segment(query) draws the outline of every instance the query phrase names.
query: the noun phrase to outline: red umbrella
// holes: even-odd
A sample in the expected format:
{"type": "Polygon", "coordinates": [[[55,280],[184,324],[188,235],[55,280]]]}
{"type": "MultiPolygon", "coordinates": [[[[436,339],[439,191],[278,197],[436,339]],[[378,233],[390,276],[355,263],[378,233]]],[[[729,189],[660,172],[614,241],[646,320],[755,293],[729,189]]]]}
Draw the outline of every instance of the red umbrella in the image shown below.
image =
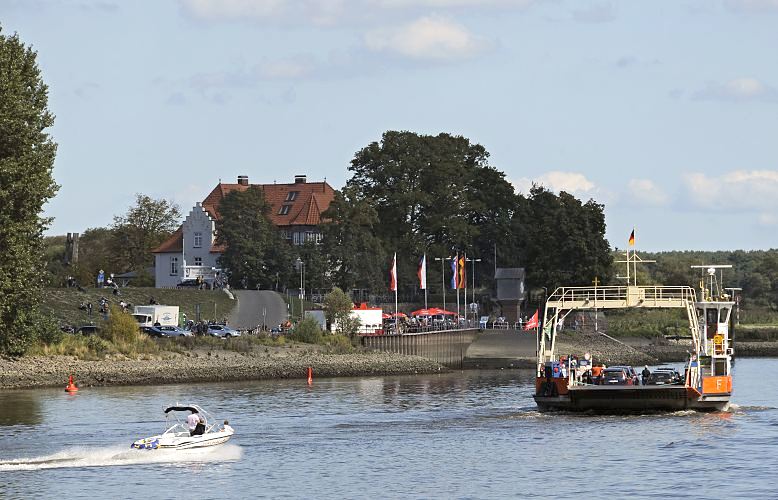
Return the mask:
{"type": "Polygon", "coordinates": [[[405,313],[401,312],[396,312],[398,313],[394,313],[390,316],[396,317],[405,318],[407,318],[407,316],[405,313]]]}
{"type": "Polygon", "coordinates": [[[430,309],[421,309],[411,312],[411,316],[429,316],[435,314],[433,311],[432,313],[430,309]]]}
{"type": "Polygon", "coordinates": [[[382,313],[382,319],[388,319],[392,317],[392,315],[387,313],[382,313]]]}

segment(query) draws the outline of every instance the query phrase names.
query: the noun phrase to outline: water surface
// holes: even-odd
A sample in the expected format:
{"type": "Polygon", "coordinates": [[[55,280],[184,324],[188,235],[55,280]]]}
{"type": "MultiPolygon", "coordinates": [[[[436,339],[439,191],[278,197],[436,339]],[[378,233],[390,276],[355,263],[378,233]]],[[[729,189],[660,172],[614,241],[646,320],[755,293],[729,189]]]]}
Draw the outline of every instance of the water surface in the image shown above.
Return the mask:
{"type": "Polygon", "coordinates": [[[735,368],[735,394],[730,412],[707,414],[688,412],[655,415],[603,416],[538,412],[531,398],[533,380],[531,371],[470,371],[436,375],[315,380],[310,388],[304,380],[136,387],[86,388],[73,396],[57,390],[6,391],[0,395],[0,498],[244,498],[248,497],[307,498],[432,497],[436,498],[557,497],[584,494],[600,497],[776,497],[771,477],[778,463],[778,383],[773,375],[778,369],[778,359],[738,359],[735,368]],[[237,436],[227,445],[201,450],[159,452],[128,449],[133,440],[162,431],[162,408],[171,403],[196,402],[218,417],[230,419],[237,436]]]}

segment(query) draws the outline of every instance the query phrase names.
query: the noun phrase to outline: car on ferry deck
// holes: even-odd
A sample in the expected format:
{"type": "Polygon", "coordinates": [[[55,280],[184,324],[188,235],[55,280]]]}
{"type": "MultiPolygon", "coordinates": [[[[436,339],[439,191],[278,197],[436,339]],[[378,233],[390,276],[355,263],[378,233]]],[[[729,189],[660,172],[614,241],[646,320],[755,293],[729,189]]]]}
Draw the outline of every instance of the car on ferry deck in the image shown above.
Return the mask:
{"type": "Polygon", "coordinates": [[[625,368],[620,366],[618,367],[610,367],[605,369],[602,373],[602,385],[635,385],[632,377],[625,368]]]}
{"type": "Polygon", "coordinates": [[[682,379],[680,373],[673,368],[657,368],[648,378],[647,385],[674,385],[682,383],[682,379]]]}

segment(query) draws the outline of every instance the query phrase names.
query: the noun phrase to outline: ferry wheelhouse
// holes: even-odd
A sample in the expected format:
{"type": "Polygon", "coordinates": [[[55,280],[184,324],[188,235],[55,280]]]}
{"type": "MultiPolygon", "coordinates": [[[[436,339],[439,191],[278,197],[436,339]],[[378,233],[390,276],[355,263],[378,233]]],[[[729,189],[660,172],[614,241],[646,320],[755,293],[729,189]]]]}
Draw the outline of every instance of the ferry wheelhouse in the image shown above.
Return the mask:
{"type": "MultiPolygon", "coordinates": [[[[537,353],[537,372],[534,399],[541,410],[614,412],[669,411],[685,410],[714,411],[727,409],[733,389],[731,370],[733,352],[730,323],[734,302],[722,286],[722,273],[729,265],[691,266],[702,269],[705,276],[700,280],[699,299],[695,289],[687,286],[639,286],[635,283],[625,286],[559,287],[549,296],[545,308],[543,328],[538,333],[537,353]],[[574,366],[568,356],[560,356],[556,350],[557,326],[564,317],[574,311],[593,311],[624,308],[675,308],[685,310],[689,325],[690,352],[681,378],[676,383],[660,385],[601,385],[591,372],[596,361],[581,355],[582,362],[574,366]]],[[[635,255],[631,258],[627,253],[627,270],[641,260],[635,255]]]]}

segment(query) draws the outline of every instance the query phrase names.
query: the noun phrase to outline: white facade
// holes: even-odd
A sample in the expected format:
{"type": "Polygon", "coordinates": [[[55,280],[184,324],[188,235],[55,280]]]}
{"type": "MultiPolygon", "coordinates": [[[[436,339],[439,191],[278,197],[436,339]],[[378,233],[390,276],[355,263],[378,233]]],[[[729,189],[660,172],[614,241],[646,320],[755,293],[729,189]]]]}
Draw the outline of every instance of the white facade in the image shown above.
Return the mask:
{"type": "Polygon", "coordinates": [[[186,279],[195,279],[201,275],[207,284],[213,283],[220,253],[210,252],[215,238],[215,221],[202,206],[202,204],[198,202],[185,219],[181,227],[182,235],[182,252],[167,252],[155,254],[155,284],[157,288],[174,287],[186,279]]]}

